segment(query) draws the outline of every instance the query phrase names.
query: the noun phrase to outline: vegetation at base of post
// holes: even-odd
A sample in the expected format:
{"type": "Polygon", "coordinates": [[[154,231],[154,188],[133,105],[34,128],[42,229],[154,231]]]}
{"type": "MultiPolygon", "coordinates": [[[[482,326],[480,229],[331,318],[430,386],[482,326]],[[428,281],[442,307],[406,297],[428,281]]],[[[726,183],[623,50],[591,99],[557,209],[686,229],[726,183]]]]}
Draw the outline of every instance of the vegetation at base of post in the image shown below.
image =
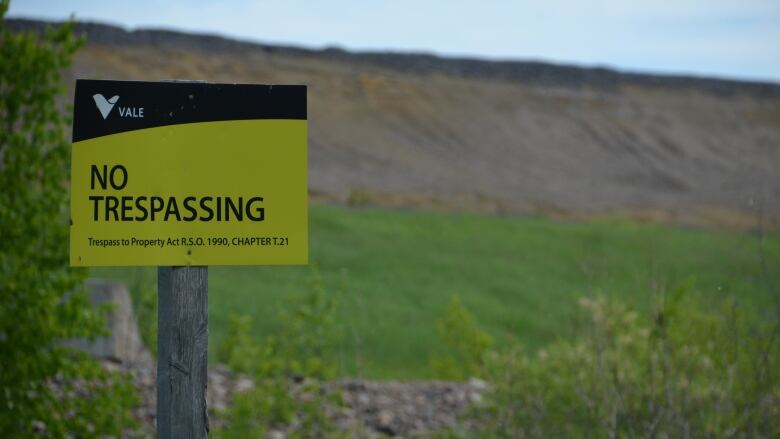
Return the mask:
{"type": "MultiPolygon", "coordinates": [[[[692,295],[693,283],[687,283],[661,295],[653,311],[643,315],[620,301],[602,296],[581,299],[579,303],[588,317],[577,338],[555,342],[531,355],[518,344],[485,353],[486,360],[476,375],[489,383],[490,389],[468,417],[470,427],[446,432],[441,437],[676,437],[780,437],[780,309],[770,311],[765,319],[756,319],[754,314],[745,311],[734,299],[726,300],[718,307],[707,307],[692,295]]],[[[450,321],[454,312],[450,309],[443,319],[447,324],[443,342],[463,341],[453,352],[468,351],[474,345],[466,338],[458,338],[458,334],[479,332],[470,319],[461,319],[459,324],[450,321]]],[[[462,373],[475,372],[468,361],[462,373]]]]}
{"type": "Polygon", "coordinates": [[[73,35],[73,26],[69,24],[50,30],[43,36],[10,32],[3,21],[10,2],[2,0],[0,4],[0,151],[0,300],[0,430],[5,438],[52,437],[97,437],[117,434],[134,426],[129,410],[137,398],[126,377],[106,372],[97,362],[86,355],[61,346],[59,341],[76,337],[92,338],[104,331],[106,309],[92,306],[83,288],[86,271],[69,269],[67,195],[69,145],[65,136],[65,127],[69,122],[55,102],[60,92],[60,74],[82,42],[73,35]]]}
{"type": "Polygon", "coordinates": [[[338,437],[347,433],[337,430],[332,419],[333,411],[341,405],[340,394],[326,383],[335,377],[336,369],[335,347],[338,334],[334,319],[335,303],[333,297],[325,292],[321,278],[315,269],[308,283],[308,293],[279,310],[279,320],[284,323],[279,334],[259,341],[251,337],[252,319],[247,316],[231,315],[227,336],[218,348],[218,358],[234,371],[252,377],[254,387],[248,391],[237,393],[229,410],[222,414],[226,423],[225,428],[215,432],[215,437],[228,438],[262,437],[272,428],[290,429],[287,437],[298,438],[321,437],[338,437]]]}
{"type": "Polygon", "coordinates": [[[158,302],[156,278],[156,272],[145,269],[141,267],[132,267],[133,275],[129,282],[130,293],[141,339],[152,355],[155,359],[157,355],[158,315],[158,302]]]}

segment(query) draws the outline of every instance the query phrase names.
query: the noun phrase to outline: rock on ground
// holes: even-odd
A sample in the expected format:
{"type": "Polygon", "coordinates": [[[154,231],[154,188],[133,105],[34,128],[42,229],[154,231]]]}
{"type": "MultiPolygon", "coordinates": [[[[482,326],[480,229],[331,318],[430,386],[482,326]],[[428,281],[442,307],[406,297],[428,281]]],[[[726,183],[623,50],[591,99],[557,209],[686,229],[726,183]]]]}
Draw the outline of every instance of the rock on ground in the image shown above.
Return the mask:
{"type": "MultiPolygon", "coordinates": [[[[456,427],[472,404],[480,401],[488,386],[482,380],[472,379],[465,383],[435,381],[425,382],[380,382],[352,379],[345,379],[329,383],[342,393],[344,405],[335,410],[335,424],[345,429],[357,429],[363,437],[412,437],[456,427]]],[[[209,370],[207,397],[212,429],[220,428],[224,425],[218,414],[229,408],[233,395],[254,387],[250,379],[232,372],[223,365],[209,370]]],[[[141,405],[135,409],[136,418],[142,423],[144,432],[150,435],[155,431],[156,405],[156,372],[154,368],[142,368],[124,365],[114,362],[105,362],[106,367],[127,372],[132,375],[141,397],[141,405]]],[[[287,437],[284,431],[275,430],[270,433],[270,437],[281,438],[287,437]]]]}

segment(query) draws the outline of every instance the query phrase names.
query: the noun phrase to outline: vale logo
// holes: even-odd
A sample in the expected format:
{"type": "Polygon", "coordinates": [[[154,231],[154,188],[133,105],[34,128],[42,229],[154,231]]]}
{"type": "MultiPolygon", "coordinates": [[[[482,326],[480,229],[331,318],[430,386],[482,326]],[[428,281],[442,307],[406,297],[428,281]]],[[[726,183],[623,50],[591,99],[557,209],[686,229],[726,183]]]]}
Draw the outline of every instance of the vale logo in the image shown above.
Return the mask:
{"type": "MultiPolygon", "coordinates": [[[[104,120],[108,117],[120,97],[117,94],[107,100],[102,94],[92,95],[96,105],[104,120]]],[[[123,107],[119,106],[118,111],[121,117],[134,118],[144,118],[144,107],[123,107]]]]}

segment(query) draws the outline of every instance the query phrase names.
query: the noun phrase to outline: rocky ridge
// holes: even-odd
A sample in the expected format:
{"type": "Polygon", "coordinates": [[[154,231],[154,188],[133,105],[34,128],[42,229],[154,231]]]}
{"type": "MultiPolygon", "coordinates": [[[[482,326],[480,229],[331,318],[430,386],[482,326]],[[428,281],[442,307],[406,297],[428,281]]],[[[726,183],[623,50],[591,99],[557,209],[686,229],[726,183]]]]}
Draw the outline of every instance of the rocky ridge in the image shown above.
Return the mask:
{"type": "MultiPolygon", "coordinates": [[[[283,55],[324,59],[375,66],[402,73],[421,74],[440,74],[477,79],[503,80],[548,86],[559,86],[579,88],[589,86],[613,91],[622,85],[691,88],[721,95],[745,93],[766,97],[780,97],[780,84],[755,81],[745,81],[678,75],[658,75],[642,73],[624,72],[604,67],[590,67],[531,61],[495,61],[472,58],[443,57],[427,53],[355,52],[334,47],[315,49],[286,45],[275,45],[235,39],[212,34],[186,33],[163,29],[150,28],[128,29],[103,23],[89,22],[76,22],[76,32],[95,44],[156,46],[169,45],[220,53],[259,49],[266,52],[283,55]]],[[[9,24],[13,30],[42,32],[50,23],[42,21],[25,19],[10,19],[9,24]]]]}

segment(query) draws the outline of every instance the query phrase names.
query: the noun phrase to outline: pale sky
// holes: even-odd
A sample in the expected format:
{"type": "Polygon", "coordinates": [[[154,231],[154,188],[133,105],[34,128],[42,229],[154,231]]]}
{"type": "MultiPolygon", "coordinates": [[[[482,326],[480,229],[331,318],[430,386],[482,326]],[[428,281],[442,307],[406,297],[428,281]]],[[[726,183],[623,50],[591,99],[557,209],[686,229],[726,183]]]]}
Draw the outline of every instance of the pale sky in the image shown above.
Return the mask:
{"type": "Polygon", "coordinates": [[[63,20],[73,13],[77,19],[105,22],[129,28],[151,27],[219,34],[239,39],[269,43],[291,44],[313,48],[336,46],[351,50],[382,50],[424,52],[447,56],[465,56],[489,59],[538,60],[592,66],[606,66],[623,70],[662,73],[677,73],[780,82],[780,0],[672,0],[642,1],[592,0],[588,1],[560,0],[537,1],[409,0],[381,1],[335,0],[325,2],[298,0],[240,0],[228,1],[206,0],[12,0],[9,16],[63,20]]]}

